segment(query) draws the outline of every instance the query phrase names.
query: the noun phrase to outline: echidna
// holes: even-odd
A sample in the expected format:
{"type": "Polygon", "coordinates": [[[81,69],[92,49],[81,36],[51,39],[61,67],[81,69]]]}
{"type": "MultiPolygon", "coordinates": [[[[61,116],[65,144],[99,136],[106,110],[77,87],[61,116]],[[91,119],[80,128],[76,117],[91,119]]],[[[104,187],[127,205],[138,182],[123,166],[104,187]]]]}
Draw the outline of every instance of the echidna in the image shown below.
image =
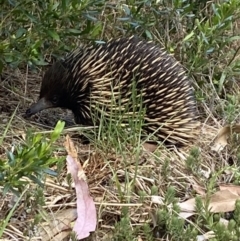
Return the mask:
{"type": "Polygon", "coordinates": [[[161,141],[166,141],[171,144],[186,144],[197,136],[199,123],[197,119],[196,105],[193,94],[193,90],[190,81],[181,65],[171,56],[164,50],[156,46],[151,42],[147,42],[139,39],[135,36],[128,38],[120,38],[106,43],[93,46],[82,47],[67,55],[64,60],[60,60],[54,63],[46,72],[43,78],[41,88],[39,100],[26,111],[26,115],[30,116],[44,109],[52,107],[59,107],[71,109],[74,115],[76,123],[86,125],[93,125],[94,121],[102,115],[109,117],[113,111],[119,110],[119,114],[122,113],[123,119],[127,119],[137,113],[141,107],[145,110],[143,130],[148,133],[153,133],[161,141]],[[133,89],[135,89],[135,94],[141,101],[141,105],[133,100],[133,89]]]}

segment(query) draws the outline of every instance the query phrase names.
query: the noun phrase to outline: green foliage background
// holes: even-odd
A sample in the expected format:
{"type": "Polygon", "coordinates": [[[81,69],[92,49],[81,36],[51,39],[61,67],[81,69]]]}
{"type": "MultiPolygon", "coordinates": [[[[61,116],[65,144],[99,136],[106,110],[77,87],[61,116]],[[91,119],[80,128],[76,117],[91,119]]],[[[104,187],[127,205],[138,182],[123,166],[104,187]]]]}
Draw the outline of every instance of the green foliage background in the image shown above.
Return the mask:
{"type": "MultiPolygon", "coordinates": [[[[100,41],[119,36],[135,34],[162,44],[182,62],[194,73],[208,71],[206,66],[211,58],[218,56],[219,64],[226,56],[221,56],[224,48],[239,38],[238,33],[235,32],[233,24],[239,17],[240,2],[236,0],[228,1],[216,1],[207,4],[207,1],[176,0],[170,1],[138,1],[134,0],[124,1],[83,0],[31,1],[25,0],[21,1],[7,0],[1,2],[0,51],[1,70],[7,64],[15,67],[28,65],[33,68],[40,65],[45,65],[54,58],[58,58],[81,43],[88,43],[95,40],[100,41]],[[226,31],[230,31],[231,35],[226,35],[226,31]]],[[[239,62],[235,63],[229,62],[225,65],[233,65],[233,70],[239,70],[239,62]]],[[[216,72],[216,76],[221,73],[216,72]]]]}

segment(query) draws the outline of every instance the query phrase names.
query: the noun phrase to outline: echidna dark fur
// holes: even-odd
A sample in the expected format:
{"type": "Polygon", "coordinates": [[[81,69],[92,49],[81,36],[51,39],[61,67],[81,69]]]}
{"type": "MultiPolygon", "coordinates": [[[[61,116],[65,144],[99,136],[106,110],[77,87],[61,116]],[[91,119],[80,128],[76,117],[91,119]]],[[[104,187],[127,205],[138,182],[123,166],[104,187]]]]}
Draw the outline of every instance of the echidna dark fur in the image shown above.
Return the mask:
{"type": "Polygon", "coordinates": [[[111,40],[105,44],[95,46],[81,47],[66,56],[66,58],[55,63],[47,70],[43,78],[40,93],[39,101],[28,109],[26,113],[29,116],[47,108],[54,107],[59,107],[71,109],[74,114],[76,123],[86,125],[93,125],[93,113],[96,114],[94,118],[98,118],[98,114],[96,110],[104,110],[104,115],[109,116],[112,110],[120,108],[127,123],[127,118],[140,108],[131,100],[133,80],[135,82],[136,96],[141,98],[142,106],[145,110],[143,130],[149,133],[154,133],[157,138],[162,141],[167,140],[168,143],[175,144],[187,144],[197,137],[199,124],[197,117],[196,104],[193,95],[193,90],[190,81],[181,65],[171,56],[164,50],[150,42],[143,41],[134,37],[111,40]],[[113,97],[119,104],[114,106],[112,101],[113,97]]]}

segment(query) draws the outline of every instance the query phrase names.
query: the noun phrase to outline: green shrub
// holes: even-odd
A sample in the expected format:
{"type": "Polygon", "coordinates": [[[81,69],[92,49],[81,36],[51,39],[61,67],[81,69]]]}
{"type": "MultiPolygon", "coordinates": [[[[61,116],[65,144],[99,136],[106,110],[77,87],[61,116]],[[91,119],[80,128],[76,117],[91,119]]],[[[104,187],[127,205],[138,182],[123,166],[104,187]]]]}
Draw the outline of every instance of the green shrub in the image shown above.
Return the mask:
{"type": "Polygon", "coordinates": [[[11,150],[7,152],[7,160],[0,160],[0,184],[3,188],[3,195],[10,191],[14,192],[18,195],[23,191],[27,183],[29,183],[29,179],[34,182],[42,186],[44,182],[45,174],[56,175],[56,173],[49,168],[53,165],[56,164],[64,160],[62,158],[54,157],[53,151],[54,149],[54,143],[59,137],[62,131],[64,126],[64,122],[58,122],[54,130],[51,134],[49,139],[41,133],[37,134],[27,133],[25,143],[21,145],[15,147],[11,150]]]}

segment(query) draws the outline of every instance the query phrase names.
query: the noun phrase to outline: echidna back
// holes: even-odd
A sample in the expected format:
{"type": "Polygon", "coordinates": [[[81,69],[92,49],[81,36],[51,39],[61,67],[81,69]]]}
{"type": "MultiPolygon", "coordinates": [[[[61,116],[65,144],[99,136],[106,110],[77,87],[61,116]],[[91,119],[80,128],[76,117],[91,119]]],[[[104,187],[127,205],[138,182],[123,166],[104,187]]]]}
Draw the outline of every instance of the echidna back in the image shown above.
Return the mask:
{"type": "Polygon", "coordinates": [[[40,94],[40,98],[45,100],[41,103],[49,103],[46,108],[50,106],[70,108],[73,112],[77,123],[87,125],[92,125],[99,118],[103,115],[108,118],[113,118],[112,113],[117,110],[122,115],[122,119],[127,123],[130,117],[137,116],[138,112],[144,109],[144,124],[143,128],[146,133],[155,135],[159,140],[174,144],[186,144],[197,136],[199,124],[197,117],[196,105],[193,94],[193,90],[190,81],[181,65],[171,56],[162,49],[150,42],[142,41],[134,37],[130,37],[110,41],[105,44],[94,46],[82,47],[69,54],[65,59],[58,62],[51,68],[47,71],[43,80],[40,94]],[[53,101],[53,96],[57,96],[59,101],[53,101]],[[133,98],[133,92],[136,99],[142,103],[137,103],[133,98]]]}

